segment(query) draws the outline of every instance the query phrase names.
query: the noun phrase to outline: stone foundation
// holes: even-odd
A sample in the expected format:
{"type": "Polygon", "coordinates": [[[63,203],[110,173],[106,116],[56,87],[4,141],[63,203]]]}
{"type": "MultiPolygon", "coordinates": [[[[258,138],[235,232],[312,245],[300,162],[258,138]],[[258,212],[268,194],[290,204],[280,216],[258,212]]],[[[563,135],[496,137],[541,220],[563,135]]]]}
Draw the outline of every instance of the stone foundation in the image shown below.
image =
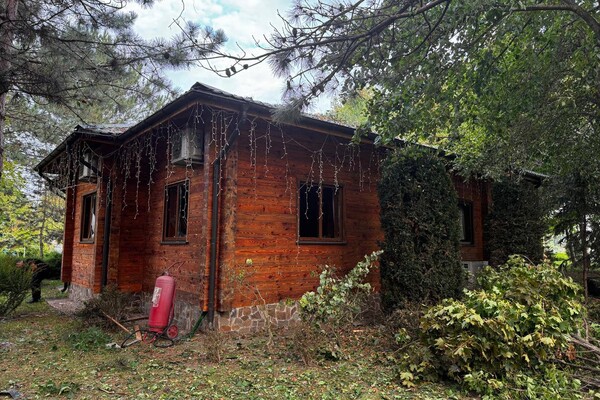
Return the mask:
{"type": "MultiPolygon", "coordinates": [[[[178,292],[175,297],[174,312],[174,319],[173,324],[178,326],[180,334],[190,332],[194,326],[201,314],[201,310],[199,306],[197,296],[178,292]]],[[[139,294],[145,315],[149,315],[152,304],[152,292],[143,292],[139,294]]]]}
{"type": "Polygon", "coordinates": [[[69,288],[69,299],[75,302],[82,303],[89,300],[94,296],[93,292],[91,288],[85,287],[75,284],[71,284],[69,288]]]}
{"type": "MultiPolygon", "coordinates": [[[[285,327],[300,320],[298,303],[289,301],[271,304],[250,306],[237,308],[227,312],[219,312],[215,313],[214,325],[215,329],[225,332],[250,333],[260,331],[269,323],[273,327],[285,327]]],[[[202,311],[199,305],[197,296],[186,293],[177,293],[174,308],[174,323],[179,328],[180,334],[190,332],[200,316],[202,311]]],[[[95,296],[91,289],[73,283],[69,290],[69,300],[81,304],[95,296]]],[[[152,304],[152,292],[143,292],[139,295],[144,315],[149,315],[152,304]]],[[[206,326],[206,319],[202,326],[206,326]]]]}
{"type": "Polygon", "coordinates": [[[299,310],[296,302],[282,302],[278,303],[256,306],[239,307],[228,312],[216,313],[214,324],[216,330],[227,332],[248,333],[260,331],[269,323],[274,327],[285,327],[298,321],[299,319],[299,310]]]}

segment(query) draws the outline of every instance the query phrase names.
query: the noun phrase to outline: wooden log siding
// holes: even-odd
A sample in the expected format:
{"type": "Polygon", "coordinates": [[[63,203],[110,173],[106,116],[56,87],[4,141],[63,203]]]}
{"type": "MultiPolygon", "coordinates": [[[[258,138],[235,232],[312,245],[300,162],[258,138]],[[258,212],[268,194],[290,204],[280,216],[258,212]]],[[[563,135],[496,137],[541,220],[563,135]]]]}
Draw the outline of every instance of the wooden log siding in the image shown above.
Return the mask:
{"type": "MultiPolygon", "coordinates": [[[[212,173],[217,150],[216,140],[208,128],[205,134],[204,164],[190,168],[170,165],[165,141],[159,141],[150,186],[148,161],[145,157],[139,184],[134,174],[124,183],[117,167],[112,166],[114,184],[109,263],[109,283],[116,283],[122,290],[151,292],[157,277],[175,262],[182,263],[168,271],[176,278],[178,298],[207,307],[210,251],[210,220],[214,207],[219,207],[218,264],[216,304],[220,312],[233,308],[298,298],[305,292],[316,288],[321,265],[335,265],[341,274],[345,273],[367,254],[375,250],[383,237],[380,226],[377,190],[380,150],[371,145],[349,146],[349,139],[294,127],[277,128],[262,121],[253,130],[248,123],[240,126],[240,135],[234,142],[222,164],[218,204],[212,205],[212,173]],[[298,244],[298,190],[300,182],[332,184],[339,184],[343,191],[343,242],[332,244],[298,244]],[[165,185],[189,179],[188,221],[187,242],[182,244],[163,243],[164,197],[165,185]],[[252,266],[245,265],[247,259],[252,259],[252,266]]],[[[65,245],[72,241],[72,254],[67,249],[63,256],[66,277],[70,270],[73,283],[99,291],[101,281],[103,216],[105,201],[105,181],[98,190],[99,208],[95,244],[79,244],[82,196],[97,189],[95,184],[81,184],[67,193],[67,222],[65,226],[65,245]],[[70,197],[75,196],[74,213],[70,208],[70,197]]],[[[459,198],[473,203],[474,245],[460,246],[463,260],[483,260],[483,221],[490,197],[488,184],[472,180],[465,183],[459,178],[454,178],[459,198]]],[[[379,275],[376,271],[368,278],[375,288],[379,289],[379,275]]],[[[202,118],[210,124],[211,118],[202,118]]]]}
{"type": "MultiPolygon", "coordinates": [[[[65,230],[65,237],[69,237],[69,240],[72,244],[72,251],[68,251],[62,256],[66,262],[65,265],[66,273],[68,276],[70,268],[71,282],[75,284],[89,288],[94,288],[94,272],[92,267],[95,261],[95,248],[98,235],[95,231],[95,239],[94,243],[81,243],[80,239],[81,229],[81,216],[83,196],[97,191],[97,187],[95,183],[79,183],[67,192],[70,196],[67,197],[67,208],[65,230]]],[[[95,220],[98,221],[98,215],[95,220]]]]}
{"type": "MultiPolygon", "coordinates": [[[[64,282],[73,282],[72,274],[73,264],[72,266],[75,238],[74,239],[75,220],[74,215],[70,211],[68,206],[66,209],[64,220],[63,245],[61,275],[61,280],[64,282]]],[[[66,189],[65,203],[68,205],[73,204],[75,193],[75,188],[71,187],[66,189]]]]}
{"type": "MultiPolygon", "coordinates": [[[[221,310],[238,307],[298,298],[305,292],[316,288],[321,267],[326,264],[335,266],[344,274],[366,254],[378,248],[377,241],[382,238],[379,219],[379,209],[376,188],[378,173],[377,163],[374,157],[376,151],[371,145],[362,145],[359,156],[349,157],[357,151],[346,148],[347,140],[295,128],[284,128],[285,146],[280,132],[261,123],[254,132],[243,131],[230,155],[237,165],[237,173],[227,177],[225,188],[226,209],[235,210],[235,214],[227,214],[222,230],[235,232],[234,245],[221,246],[221,274],[221,310]],[[344,196],[344,244],[298,244],[298,189],[300,182],[312,180],[316,183],[334,184],[336,177],[344,196]],[[236,285],[236,289],[227,291],[228,282],[236,285]],[[314,158],[320,156],[324,164],[321,172],[319,161],[314,158]],[[247,259],[252,259],[252,266],[245,265],[247,259]],[[229,196],[230,191],[235,191],[236,196],[229,196]],[[226,277],[238,277],[232,281],[226,277]]],[[[221,234],[221,240],[231,242],[231,232],[221,234]]],[[[378,288],[378,274],[374,273],[369,279],[378,288]]]]}
{"type": "MultiPolygon", "coordinates": [[[[153,184],[149,185],[148,167],[144,168],[140,181],[139,189],[136,191],[137,179],[134,175],[128,179],[126,193],[123,194],[123,182],[116,184],[111,233],[111,265],[115,265],[118,270],[117,278],[118,286],[123,290],[152,292],[157,277],[167,270],[176,280],[178,294],[188,299],[192,298],[201,301],[204,281],[203,267],[207,241],[204,229],[206,222],[204,187],[204,168],[201,164],[190,167],[170,165],[165,141],[160,141],[156,152],[157,158],[152,177],[153,184]],[[165,186],[189,179],[187,240],[185,242],[171,243],[163,241],[165,186]]],[[[148,165],[148,160],[143,159],[143,165],[148,165]]]]}
{"type": "Polygon", "coordinates": [[[478,180],[472,178],[466,181],[462,177],[454,176],[453,180],[459,200],[463,200],[472,203],[473,235],[473,243],[469,244],[461,244],[460,250],[461,252],[461,259],[464,261],[478,261],[487,260],[484,249],[484,222],[490,206],[491,196],[489,182],[478,180]]]}

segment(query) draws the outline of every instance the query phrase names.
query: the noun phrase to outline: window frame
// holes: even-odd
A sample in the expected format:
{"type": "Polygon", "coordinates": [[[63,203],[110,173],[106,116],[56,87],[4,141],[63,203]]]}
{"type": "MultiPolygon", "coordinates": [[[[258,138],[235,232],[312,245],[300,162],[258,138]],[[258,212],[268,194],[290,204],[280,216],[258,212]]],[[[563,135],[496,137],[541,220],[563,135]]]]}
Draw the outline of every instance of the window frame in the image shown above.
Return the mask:
{"type": "Polygon", "coordinates": [[[97,224],[97,191],[82,195],[80,223],[80,243],[94,243],[97,224]],[[91,210],[86,210],[88,204],[91,210]],[[83,236],[86,231],[88,231],[88,235],[83,236]]]}
{"type": "Polygon", "coordinates": [[[475,245],[474,232],[474,221],[473,202],[464,200],[459,200],[459,214],[461,230],[460,235],[460,245],[475,245]]]}
{"type": "Polygon", "coordinates": [[[322,191],[319,191],[319,212],[318,223],[319,237],[301,236],[301,228],[302,208],[301,191],[308,187],[309,182],[303,181],[299,181],[298,185],[297,206],[297,244],[327,244],[340,245],[347,244],[345,234],[345,206],[343,185],[319,184],[310,184],[311,188],[314,187],[318,189],[319,187],[333,189],[333,198],[337,203],[335,213],[339,222],[338,231],[338,236],[331,238],[323,237],[323,196],[322,191]]]}
{"type": "MultiPolygon", "coordinates": [[[[189,214],[190,182],[188,178],[177,182],[166,184],[164,188],[163,205],[162,237],[161,244],[188,244],[187,237],[189,226],[189,214]],[[177,192],[175,210],[181,210],[180,205],[181,200],[180,191],[180,186],[183,186],[186,194],[185,215],[186,223],[184,235],[167,236],[169,217],[168,209],[169,201],[168,191],[174,187],[177,192]]],[[[179,232],[181,219],[177,218],[175,222],[175,232],[179,232]]]]}

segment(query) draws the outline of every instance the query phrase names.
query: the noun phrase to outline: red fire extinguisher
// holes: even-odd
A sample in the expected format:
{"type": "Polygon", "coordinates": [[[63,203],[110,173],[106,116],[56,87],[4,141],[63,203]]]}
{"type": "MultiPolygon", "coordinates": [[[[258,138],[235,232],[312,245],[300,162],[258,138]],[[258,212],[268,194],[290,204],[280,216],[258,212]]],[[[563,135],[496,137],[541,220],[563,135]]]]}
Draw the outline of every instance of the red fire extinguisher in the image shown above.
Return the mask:
{"type": "Polygon", "coordinates": [[[168,337],[173,338],[177,336],[178,330],[177,326],[172,325],[174,314],[175,287],[175,279],[166,272],[161,275],[156,280],[155,286],[152,298],[152,306],[150,312],[148,323],[148,327],[151,332],[155,332],[161,334],[166,333],[168,337]]]}

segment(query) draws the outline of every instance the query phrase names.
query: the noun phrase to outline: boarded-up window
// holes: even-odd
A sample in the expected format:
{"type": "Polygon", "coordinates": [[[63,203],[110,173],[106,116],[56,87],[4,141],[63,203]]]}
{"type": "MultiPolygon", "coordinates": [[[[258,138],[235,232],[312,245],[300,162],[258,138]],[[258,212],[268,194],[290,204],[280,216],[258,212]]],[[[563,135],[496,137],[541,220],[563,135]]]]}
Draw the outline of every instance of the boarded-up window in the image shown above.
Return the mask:
{"type": "Polygon", "coordinates": [[[461,243],[470,244],[474,243],[473,228],[473,210],[472,203],[462,201],[459,203],[460,221],[460,239],[461,243]]]}
{"type": "Polygon", "coordinates": [[[83,196],[82,201],[81,226],[80,233],[80,241],[92,243],[94,241],[96,224],[96,193],[93,193],[83,196]]]}
{"type": "Polygon", "coordinates": [[[298,218],[299,224],[299,237],[300,241],[310,241],[339,242],[343,240],[342,188],[329,185],[310,185],[306,183],[301,183],[299,190],[299,214],[298,218]]]}
{"type": "Polygon", "coordinates": [[[165,191],[165,202],[163,238],[166,241],[185,241],[187,234],[188,204],[189,188],[189,183],[187,180],[166,186],[165,191]]]}

